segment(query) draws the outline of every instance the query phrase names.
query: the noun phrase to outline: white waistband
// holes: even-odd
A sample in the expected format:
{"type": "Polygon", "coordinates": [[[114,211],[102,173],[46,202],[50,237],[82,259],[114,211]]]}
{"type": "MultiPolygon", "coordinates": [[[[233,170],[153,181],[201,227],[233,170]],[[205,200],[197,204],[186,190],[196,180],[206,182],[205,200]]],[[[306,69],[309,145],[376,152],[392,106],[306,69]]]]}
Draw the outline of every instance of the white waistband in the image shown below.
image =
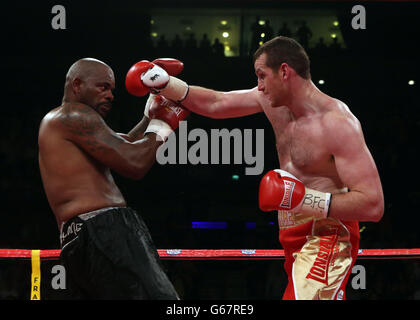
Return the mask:
{"type": "Polygon", "coordinates": [[[61,222],[60,231],[61,232],[64,225],[66,223],[70,220],[77,217],[80,218],[85,221],[90,219],[94,217],[99,214],[109,210],[114,209],[127,208],[125,207],[107,207],[103,208],[85,213],[79,215],[69,219],[69,220],[61,222]]]}

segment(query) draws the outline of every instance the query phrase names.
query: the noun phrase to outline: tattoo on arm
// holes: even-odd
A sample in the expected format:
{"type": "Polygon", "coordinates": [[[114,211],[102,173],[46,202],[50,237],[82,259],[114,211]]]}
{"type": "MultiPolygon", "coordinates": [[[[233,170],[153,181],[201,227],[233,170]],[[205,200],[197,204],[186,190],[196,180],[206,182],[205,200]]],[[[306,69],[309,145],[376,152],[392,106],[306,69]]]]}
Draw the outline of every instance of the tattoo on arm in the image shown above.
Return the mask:
{"type": "Polygon", "coordinates": [[[68,107],[68,112],[61,116],[60,119],[61,123],[67,128],[72,135],[78,137],[84,144],[87,149],[91,152],[100,152],[110,147],[113,148],[117,147],[124,142],[110,134],[107,126],[100,116],[93,110],[90,107],[82,105],[72,105],[68,107]]]}

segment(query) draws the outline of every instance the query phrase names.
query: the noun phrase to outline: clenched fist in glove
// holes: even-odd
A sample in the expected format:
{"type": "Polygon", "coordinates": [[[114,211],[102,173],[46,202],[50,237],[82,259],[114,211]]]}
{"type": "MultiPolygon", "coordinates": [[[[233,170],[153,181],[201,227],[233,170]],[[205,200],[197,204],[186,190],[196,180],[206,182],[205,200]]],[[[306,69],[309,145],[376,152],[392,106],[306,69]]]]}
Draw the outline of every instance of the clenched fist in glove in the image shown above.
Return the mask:
{"type": "Polygon", "coordinates": [[[307,188],[304,185],[301,181],[289,173],[280,169],[270,171],[262,178],[259,189],[259,206],[262,211],[267,211],[280,210],[292,212],[298,212],[302,214],[319,218],[327,218],[330,204],[331,194],[318,191],[307,188]]]}
{"type": "Polygon", "coordinates": [[[173,77],[183,71],[183,63],[177,59],[165,58],[157,59],[152,62],[145,60],[138,62],[131,67],[126,76],[126,88],[130,94],[141,97],[150,92],[154,94],[159,94],[173,101],[180,102],[185,98],[188,92],[188,86],[183,80],[173,77]]]}
{"type": "Polygon", "coordinates": [[[167,137],[175,130],[179,127],[179,122],[184,120],[190,113],[190,111],[186,109],[180,104],[176,103],[161,96],[150,94],[145,109],[145,115],[152,120],[150,122],[146,129],[145,133],[152,132],[157,134],[162,140],[162,141],[166,141],[167,137]]]}

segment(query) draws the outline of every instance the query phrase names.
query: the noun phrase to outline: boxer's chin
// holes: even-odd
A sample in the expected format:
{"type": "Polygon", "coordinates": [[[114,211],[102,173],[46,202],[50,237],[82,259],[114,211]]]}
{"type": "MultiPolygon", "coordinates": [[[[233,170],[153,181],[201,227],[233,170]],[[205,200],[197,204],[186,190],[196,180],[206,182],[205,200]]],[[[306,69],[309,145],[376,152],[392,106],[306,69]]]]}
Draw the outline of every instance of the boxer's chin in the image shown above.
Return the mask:
{"type": "Polygon", "coordinates": [[[276,108],[280,107],[284,105],[283,101],[277,97],[274,97],[270,96],[269,99],[270,105],[272,108],[276,108]]]}
{"type": "Polygon", "coordinates": [[[102,104],[98,105],[95,109],[104,119],[112,108],[111,104],[105,103],[107,104],[102,104]]]}

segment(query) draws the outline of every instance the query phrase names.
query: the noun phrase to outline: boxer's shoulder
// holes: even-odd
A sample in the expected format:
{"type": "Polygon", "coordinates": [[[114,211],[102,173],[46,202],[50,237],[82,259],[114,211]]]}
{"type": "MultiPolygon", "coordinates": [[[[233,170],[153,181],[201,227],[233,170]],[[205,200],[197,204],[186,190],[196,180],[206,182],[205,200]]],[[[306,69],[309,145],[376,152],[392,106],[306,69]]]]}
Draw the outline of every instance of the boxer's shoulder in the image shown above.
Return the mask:
{"type": "Polygon", "coordinates": [[[84,104],[80,103],[66,103],[62,105],[49,111],[43,118],[40,125],[52,125],[63,122],[63,121],[71,119],[76,119],[82,116],[91,115],[95,115],[96,113],[92,108],[84,104]]]}
{"type": "Polygon", "coordinates": [[[258,90],[258,87],[254,87],[253,89],[249,90],[249,94],[256,99],[262,108],[266,108],[270,107],[271,104],[269,99],[267,97],[263,92],[258,90]]]}
{"type": "Polygon", "coordinates": [[[343,102],[335,98],[331,98],[326,101],[325,109],[321,118],[324,125],[327,129],[335,130],[343,126],[345,130],[348,127],[358,128],[360,125],[359,121],[351,111],[349,107],[343,102]]]}
{"type": "Polygon", "coordinates": [[[81,103],[66,103],[59,107],[52,110],[45,115],[41,122],[39,133],[40,139],[44,136],[49,136],[48,141],[53,136],[65,138],[76,135],[85,134],[103,126],[103,121],[99,114],[90,107],[81,103]]]}
{"type": "Polygon", "coordinates": [[[99,114],[91,107],[85,104],[78,102],[73,102],[69,103],[65,103],[60,107],[58,111],[58,115],[62,118],[75,118],[87,116],[95,116],[99,117],[99,114]]]}
{"type": "Polygon", "coordinates": [[[349,110],[345,108],[344,109],[342,105],[337,108],[334,108],[326,112],[322,117],[322,121],[323,135],[325,138],[325,143],[328,145],[332,152],[343,147],[349,147],[352,141],[360,141],[360,139],[363,139],[363,133],[361,125],[359,121],[349,110]]]}
{"type": "Polygon", "coordinates": [[[67,103],[62,105],[60,109],[57,113],[56,121],[58,126],[59,126],[66,130],[69,130],[73,133],[91,132],[91,131],[95,130],[104,125],[104,122],[100,115],[94,109],[89,106],[82,103],[67,103]]]}
{"type": "Polygon", "coordinates": [[[59,117],[61,107],[57,107],[57,108],[51,110],[42,118],[39,129],[39,138],[41,138],[47,135],[50,135],[50,131],[56,127],[58,117],[59,117]]]}

